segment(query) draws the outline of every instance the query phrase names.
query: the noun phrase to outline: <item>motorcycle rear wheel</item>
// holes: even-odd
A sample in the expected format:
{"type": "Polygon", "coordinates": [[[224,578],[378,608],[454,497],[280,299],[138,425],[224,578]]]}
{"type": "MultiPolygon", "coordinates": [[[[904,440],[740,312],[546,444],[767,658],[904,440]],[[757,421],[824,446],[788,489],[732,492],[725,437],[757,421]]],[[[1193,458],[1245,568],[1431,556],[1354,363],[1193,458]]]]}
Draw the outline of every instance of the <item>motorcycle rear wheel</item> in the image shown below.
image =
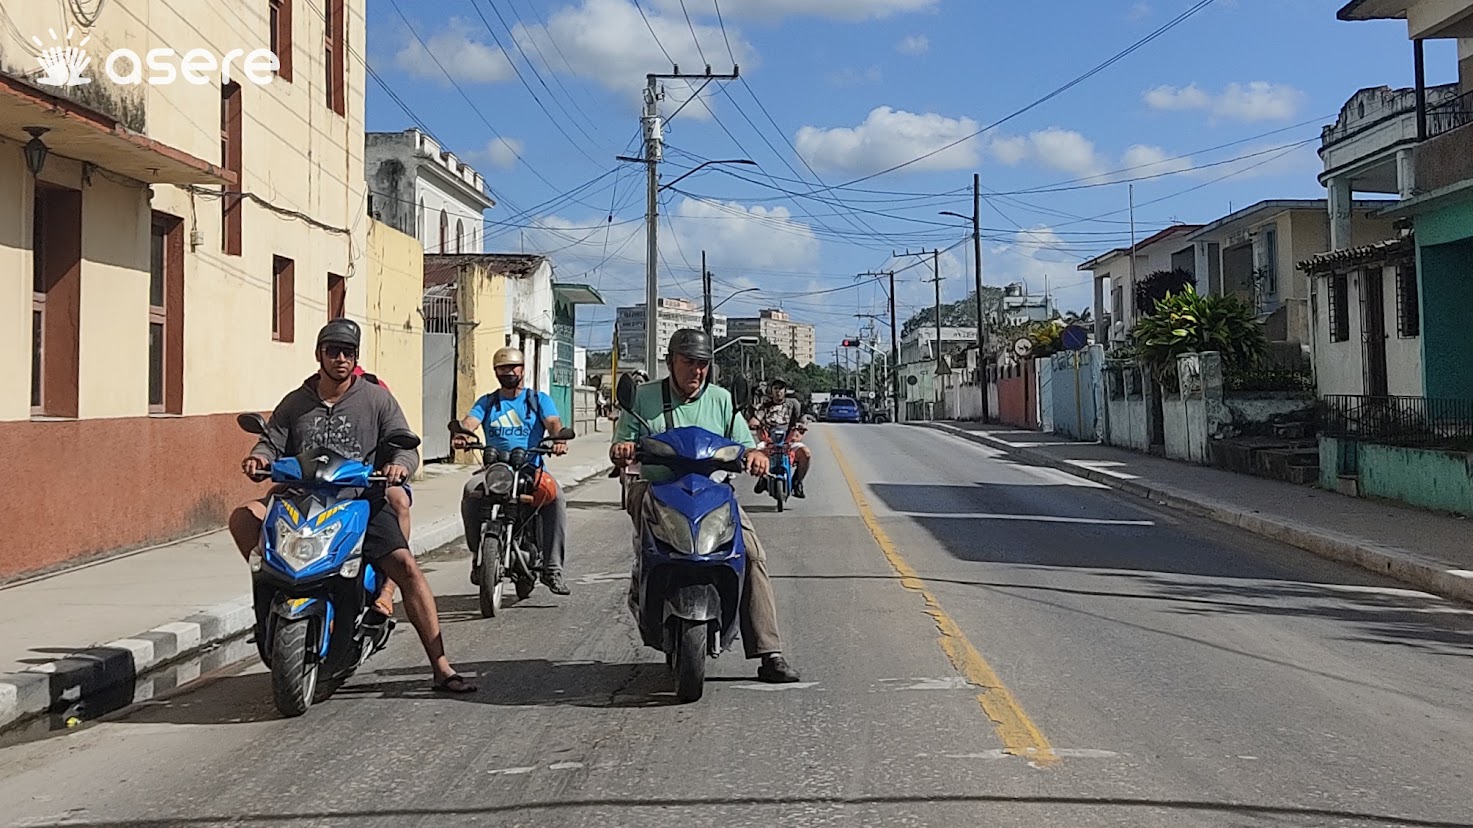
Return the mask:
{"type": "Polygon", "coordinates": [[[697,701],[703,696],[707,657],[708,633],[707,622],[697,622],[684,619],[672,619],[671,623],[675,625],[673,666],[677,685],[676,694],[679,701],[687,703],[697,701]]]}
{"type": "Polygon", "coordinates": [[[788,494],[785,481],[781,480],[776,480],[769,484],[776,503],[776,511],[783,512],[785,507],[785,503],[788,494]]]}
{"type": "Polygon", "coordinates": [[[271,668],[273,700],[282,716],[293,717],[303,715],[317,698],[318,662],[309,655],[311,620],[306,618],[279,622],[273,638],[271,668]]]}
{"type": "Polygon", "coordinates": [[[482,536],[480,544],[480,556],[481,560],[478,593],[479,608],[483,617],[494,618],[501,612],[505,587],[504,580],[502,540],[499,534],[493,529],[487,529],[482,536]]]}

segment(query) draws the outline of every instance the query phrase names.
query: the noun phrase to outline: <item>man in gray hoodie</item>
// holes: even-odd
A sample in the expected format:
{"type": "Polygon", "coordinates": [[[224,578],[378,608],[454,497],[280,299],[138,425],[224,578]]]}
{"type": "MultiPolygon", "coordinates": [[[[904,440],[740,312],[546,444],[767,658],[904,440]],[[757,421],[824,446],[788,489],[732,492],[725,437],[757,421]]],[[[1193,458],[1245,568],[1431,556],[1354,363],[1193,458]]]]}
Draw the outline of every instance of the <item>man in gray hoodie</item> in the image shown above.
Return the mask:
{"type": "MultiPolygon", "coordinates": [[[[345,318],[330,321],[317,336],[319,371],[286,396],[272,413],[265,433],[242,463],[243,472],[256,478],[276,460],[316,449],[330,449],[348,458],[364,460],[392,434],[411,431],[398,402],[382,386],[355,376],[361,333],[358,325],[345,318]]],[[[383,491],[369,491],[371,510],[363,545],[363,556],[400,586],[407,616],[417,631],[432,665],[435,689],[455,693],[472,692],[477,688],[456,672],[445,655],[434,597],[409,548],[397,518],[387,504],[383,491]]],[[[247,556],[259,541],[267,506],[264,498],[241,506],[230,516],[230,531],[242,553],[247,556]]],[[[418,451],[394,449],[387,458],[373,457],[391,486],[404,483],[419,465],[418,451]]]]}

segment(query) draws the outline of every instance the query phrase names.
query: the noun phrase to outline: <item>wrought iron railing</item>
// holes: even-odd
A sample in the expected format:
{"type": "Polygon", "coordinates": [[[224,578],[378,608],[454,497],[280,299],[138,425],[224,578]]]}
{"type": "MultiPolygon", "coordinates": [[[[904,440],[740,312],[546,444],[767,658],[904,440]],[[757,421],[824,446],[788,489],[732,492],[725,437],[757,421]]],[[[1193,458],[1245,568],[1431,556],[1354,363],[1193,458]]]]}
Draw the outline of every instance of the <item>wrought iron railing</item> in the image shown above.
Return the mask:
{"type": "Polygon", "coordinates": [[[1473,123],[1473,92],[1469,92],[1427,108],[1427,123],[1428,137],[1434,137],[1473,123]]]}
{"type": "Polygon", "coordinates": [[[1399,446],[1435,449],[1441,448],[1473,451],[1473,399],[1432,399],[1420,397],[1390,396],[1383,397],[1335,395],[1324,397],[1319,430],[1322,435],[1399,446]]]}

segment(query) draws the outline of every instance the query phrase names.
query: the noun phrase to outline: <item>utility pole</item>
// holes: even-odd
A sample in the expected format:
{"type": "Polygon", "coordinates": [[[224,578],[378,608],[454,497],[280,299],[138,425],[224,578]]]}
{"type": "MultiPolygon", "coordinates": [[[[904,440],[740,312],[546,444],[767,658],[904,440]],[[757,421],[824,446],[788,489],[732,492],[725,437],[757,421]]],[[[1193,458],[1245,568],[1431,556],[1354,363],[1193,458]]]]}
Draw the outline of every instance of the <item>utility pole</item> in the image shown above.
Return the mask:
{"type": "Polygon", "coordinates": [[[657,335],[658,327],[658,199],[660,191],[658,165],[662,159],[664,122],[659,113],[659,101],[664,97],[659,82],[663,80],[736,80],[740,74],[737,66],[730,74],[713,74],[708,65],[704,74],[681,73],[676,65],[671,73],[647,73],[641,122],[645,148],[644,158],[637,159],[620,156],[620,160],[643,162],[647,170],[647,191],[646,232],[647,240],[646,283],[645,358],[647,374],[654,380],[663,375],[659,368],[657,335]]]}
{"type": "MultiPolygon", "coordinates": [[[[929,280],[922,280],[935,284],[935,330],[936,334],[934,356],[936,364],[935,371],[935,376],[939,377],[950,373],[949,366],[946,366],[942,353],[942,321],[940,311],[940,300],[941,294],[940,283],[942,279],[939,273],[939,248],[931,251],[892,253],[892,258],[898,258],[904,256],[931,255],[933,263],[933,278],[929,280]]],[[[941,384],[939,379],[933,383],[936,398],[933,402],[933,406],[940,400],[941,384]]],[[[935,411],[933,407],[932,419],[935,419],[935,411]]]]}
{"type": "Polygon", "coordinates": [[[981,392],[981,419],[984,424],[990,420],[990,415],[986,379],[986,358],[987,321],[984,311],[982,265],[982,250],[980,232],[980,174],[974,172],[973,181],[973,211],[972,215],[973,231],[975,294],[977,314],[977,371],[974,379],[981,392]]]}
{"type": "Polygon", "coordinates": [[[869,272],[858,274],[859,278],[887,276],[889,281],[889,290],[888,294],[891,347],[890,370],[892,374],[892,407],[893,421],[897,423],[901,422],[901,381],[899,371],[899,345],[897,329],[895,271],[869,272]]]}
{"type": "Polygon", "coordinates": [[[714,318],[712,304],[712,278],[707,266],[706,253],[703,249],[701,256],[702,283],[704,303],[703,324],[704,330],[708,337],[712,336],[714,325],[714,318]]]}

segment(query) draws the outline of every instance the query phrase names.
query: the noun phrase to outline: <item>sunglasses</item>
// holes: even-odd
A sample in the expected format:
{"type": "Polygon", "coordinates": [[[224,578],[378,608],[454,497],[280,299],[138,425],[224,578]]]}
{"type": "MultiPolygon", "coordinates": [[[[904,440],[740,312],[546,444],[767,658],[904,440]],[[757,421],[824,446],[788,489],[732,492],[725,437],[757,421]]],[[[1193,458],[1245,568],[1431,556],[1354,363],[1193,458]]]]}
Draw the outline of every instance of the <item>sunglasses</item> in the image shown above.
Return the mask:
{"type": "Polygon", "coordinates": [[[358,355],[357,349],[340,345],[324,345],[322,351],[329,358],[334,358],[345,357],[351,359],[356,359],[358,355]]]}

